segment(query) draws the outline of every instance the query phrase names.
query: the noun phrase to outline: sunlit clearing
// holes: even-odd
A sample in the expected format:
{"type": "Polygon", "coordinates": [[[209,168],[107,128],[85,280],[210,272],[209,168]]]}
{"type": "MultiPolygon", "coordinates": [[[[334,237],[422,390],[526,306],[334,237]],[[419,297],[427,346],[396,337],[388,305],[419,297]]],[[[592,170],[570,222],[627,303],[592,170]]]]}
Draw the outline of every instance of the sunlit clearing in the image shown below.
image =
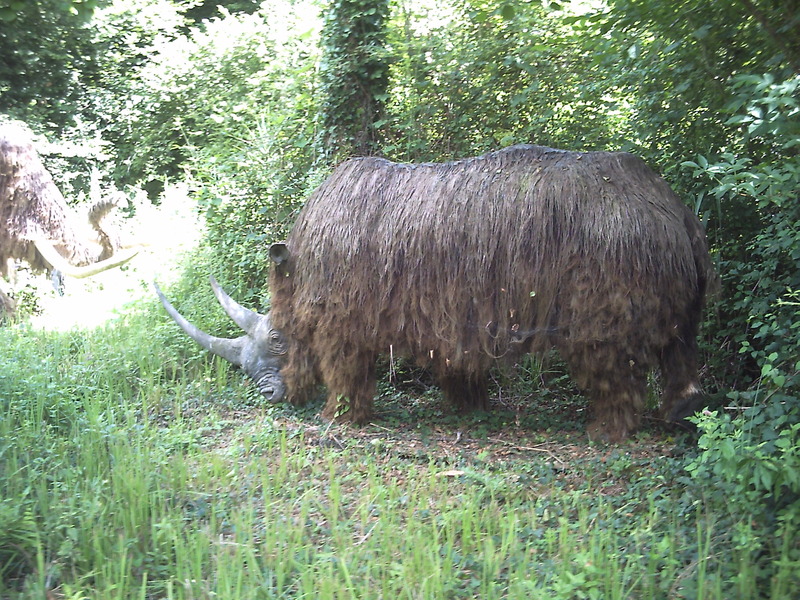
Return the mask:
{"type": "Polygon", "coordinates": [[[35,289],[38,296],[41,313],[30,318],[32,327],[61,331],[77,328],[94,328],[119,316],[130,303],[146,297],[154,297],[152,281],[164,284],[174,281],[179,275],[182,256],[197,245],[203,233],[203,224],[197,213],[195,205],[183,186],[169,186],[160,205],[155,207],[145,200],[138,205],[135,217],[120,222],[125,232],[124,241],[145,244],[131,261],[119,268],[115,268],[86,279],[64,278],[63,297],[57,294],[51,281],[46,275],[31,275],[26,271],[21,271],[19,287],[26,284],[35,289]]]}

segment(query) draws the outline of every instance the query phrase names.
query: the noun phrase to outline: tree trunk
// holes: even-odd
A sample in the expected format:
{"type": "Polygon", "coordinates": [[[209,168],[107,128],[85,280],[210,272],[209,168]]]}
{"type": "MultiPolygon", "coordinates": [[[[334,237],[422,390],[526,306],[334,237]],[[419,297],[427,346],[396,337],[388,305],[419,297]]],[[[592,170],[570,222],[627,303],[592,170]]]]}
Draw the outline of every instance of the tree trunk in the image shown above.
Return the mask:
{"type": "Polygon", "coordinates": [[[334,162],[352,156],[380,155],[380,148],[377,122],[383,117],[388,86],[388,63],[385,45],[389,9],[387,0],[333,0],[328,10],[323,31],[323,55],[321,67],[321,77],[325,98],[323,102],[323,146],[328,157],[334,162]]]}

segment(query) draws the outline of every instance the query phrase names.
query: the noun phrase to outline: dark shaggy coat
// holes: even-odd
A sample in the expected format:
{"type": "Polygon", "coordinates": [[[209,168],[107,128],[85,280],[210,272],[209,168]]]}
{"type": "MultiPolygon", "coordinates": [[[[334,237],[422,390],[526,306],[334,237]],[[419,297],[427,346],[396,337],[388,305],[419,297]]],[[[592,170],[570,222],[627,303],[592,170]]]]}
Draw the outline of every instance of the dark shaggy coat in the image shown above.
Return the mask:
{"type": "Polygon", "coordinates": [[[699,393],[696,364],[696,335],[711,265],[701,224],[664,181],[637,158],[627,153],[575,153],[534,146],[517,146],[476,158],[441,164],[397,164],[378,158],[353,159],[339,166],[306,203],[286,243],[289,252],[272,271],[272,321],[287,337],[291,347],[283,374],[292,400],[300,403],[320,380],[330,393],[324,415],[359,422],[369,419],[375,386],[375,362],[377,354],[407,355],[432,368],[448,400],[463,408],[486,408],[488,371],[495,362],[555,347],[568,364],[576,383],[590,393],[596,418],[589,435],[613,441],[624,438],[638,423],[646,390],[646,373],[659,366],[665,379],[662,408],[667,419],[683,418],[693,407],[699,393]]]}

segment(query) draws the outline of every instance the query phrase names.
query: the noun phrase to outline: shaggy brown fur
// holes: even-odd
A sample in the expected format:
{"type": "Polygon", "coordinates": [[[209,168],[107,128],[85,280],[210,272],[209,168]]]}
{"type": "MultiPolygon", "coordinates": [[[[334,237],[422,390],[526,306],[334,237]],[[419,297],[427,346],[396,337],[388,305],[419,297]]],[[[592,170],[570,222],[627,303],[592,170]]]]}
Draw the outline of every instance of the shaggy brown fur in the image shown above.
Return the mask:
{"type": "Polygon", "coordinates": [[[712,271],[702,226],[666,183],[639,159],[627,153],[575,153],[534,146],[517,146],[476,158],[441,164],[397,164],[378,158],[353,159],[340,165],[307,202],[287,240],[288,257],[272,270],[272,320],[291,342],[283,374],[292,401],[300,403],[321,379],[330,394],[323,415],[362,423],[370,417],[375,386],[375,358],[380,354],[406,355],[433,369],[447,399],[463,409],[487,408],[487,373],[494,362],[555,347],[568,363],[575,381],[589,393],[596,416],[589,435],[610,441],[623,440],[639,423],[649,370],[660,366],[666,381],[661,408],[669,419],[682,418],[697,401],[696,338],[707,278],[712,271]]]}
{"type": "Polygon", "coordinates": [[[100,226],[100,221],[115,204],[108,202],[101,202],[90,210],[90,225],[100,237],[97,243],[86,243],[92,238],[92,232],[73,212],[42,163],[31,141],[30,133],[21,127],[10,123],[0,123],[0,275],[7,276],[8,259],[24,260],[36,271],[48,270],[49,265],[34,247],[33,240],[38,237],[53,241],[60,252],[72,265],[79,266],[90,264],[108,258],[119,245],[118,239],[105,232],[100,226]]]}

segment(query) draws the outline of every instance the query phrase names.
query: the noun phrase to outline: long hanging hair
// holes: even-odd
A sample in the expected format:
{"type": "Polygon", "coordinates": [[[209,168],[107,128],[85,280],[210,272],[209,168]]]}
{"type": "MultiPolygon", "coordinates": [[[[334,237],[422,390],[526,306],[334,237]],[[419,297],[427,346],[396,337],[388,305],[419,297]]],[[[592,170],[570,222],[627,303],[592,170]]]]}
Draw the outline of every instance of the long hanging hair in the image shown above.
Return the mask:
{"type": "Polygon", "coordinates": [[[375,158],[354,159],[341,164],[307,202],[287,241],[290,260],[273,270],[272,285],[274,323],[299,345],[318,345],[330,336],[332,343],[355,345],[370,351],[412,355],[422,362],[429,358],[465,371],[484,369],[492,361],[554,346],[624,340],[630,355],[652,367],[658,347],[664,345],[698,296],[702,298],[711,266],[701,225],[668,185],[639,159],[627,153],[575,153],[534,146],[517,146],[476,158],[440,164],[398,164],[375,158]]]}

